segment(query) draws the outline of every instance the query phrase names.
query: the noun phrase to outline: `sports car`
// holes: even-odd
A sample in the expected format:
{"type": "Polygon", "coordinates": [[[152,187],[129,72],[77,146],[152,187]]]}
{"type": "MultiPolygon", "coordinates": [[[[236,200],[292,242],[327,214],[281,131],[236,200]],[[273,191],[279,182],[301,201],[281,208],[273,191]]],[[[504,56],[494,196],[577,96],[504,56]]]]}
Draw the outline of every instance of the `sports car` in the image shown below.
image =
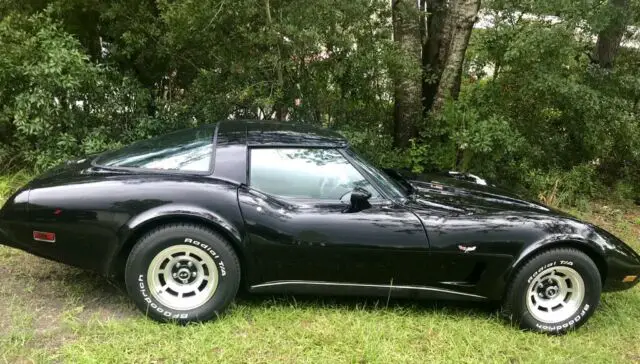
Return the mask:
{"type": "Polygon", "coordinates": [[[67,162],[32,180],[8,199],[0,211],[0,240],[3,244],[49,259],[98,272],[110,278],[122,280],[132,300],[143,313],[154,320],[183,323],[216,319],[234,299],[240,289],[253,293],[322,294],[481,301],[501,303],[503,315],[522,329],[560,334],[583,325],[598,307],[601,292],[628,289],[637,284],[640,271],[640,256],[621,240],[598,227],[541,204],[528,201],[472,175],[451,172],[439,175],[413,175],[392,170],[381,170],[357,154],[337,132],[305,125],[260,121],[225,120],[134,143],[123,148],[67,162]]]}

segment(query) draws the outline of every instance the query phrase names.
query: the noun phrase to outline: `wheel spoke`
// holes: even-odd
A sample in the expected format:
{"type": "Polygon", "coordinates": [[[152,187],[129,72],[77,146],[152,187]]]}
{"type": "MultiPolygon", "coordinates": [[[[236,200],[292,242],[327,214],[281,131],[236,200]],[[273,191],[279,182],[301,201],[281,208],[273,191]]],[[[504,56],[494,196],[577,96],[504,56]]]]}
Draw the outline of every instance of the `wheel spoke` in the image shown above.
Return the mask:
{"type": "Polygon", "coordinates": [[[189,310],[200,306],[209,300],[216,291],[218,283],[218,273],[215,262],[210,254],[195,246],[184,244],[180,244],[165,249],[155,256],[148,268],[147,282],[149,286],[149,293],[162,304],[174,310],[189,310]]]}
{"type": "Polygon", "coordinates": [[[584,299],[584,281],[578,272],[572,268],[567,266],[555,266],[543,271],[529,284],[526,305],[531,315],[537,320],[542,322],[551,324],[561,322],[569,318],[573,315],[584,299]]]}

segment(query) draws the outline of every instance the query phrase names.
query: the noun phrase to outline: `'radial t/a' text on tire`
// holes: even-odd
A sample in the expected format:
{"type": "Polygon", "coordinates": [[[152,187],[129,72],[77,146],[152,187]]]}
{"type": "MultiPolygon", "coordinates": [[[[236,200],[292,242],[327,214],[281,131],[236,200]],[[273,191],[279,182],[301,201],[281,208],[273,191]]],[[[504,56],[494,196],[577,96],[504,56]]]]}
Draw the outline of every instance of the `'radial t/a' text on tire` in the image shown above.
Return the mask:
{"type": "Polygon", "coordinates": [[[545,251],[535,256],[522,266],[515,274],[506,293],[503,305],[503,313],[514,323],[518,325],[523,329],[554,334],[561,334],[579,327],[584,324],[594,312],[599,303],[602,286],[601,278],[596,265],[587,255],[575,249],[561,248],[545,251]]]}
{"type": "Polygon", "coordinates": [[[159,321],[174,321],[180,323],[206,321],[216,318],[234,299],[239,287],[241,273],[237,256],[228,242],[216,232],[201,226],[190,224],[170,224],[156,228],[142,237],[133,248],[128,258],[125,271],[125,281],[128,293],[139,309],[152,319],[159,321]]]}

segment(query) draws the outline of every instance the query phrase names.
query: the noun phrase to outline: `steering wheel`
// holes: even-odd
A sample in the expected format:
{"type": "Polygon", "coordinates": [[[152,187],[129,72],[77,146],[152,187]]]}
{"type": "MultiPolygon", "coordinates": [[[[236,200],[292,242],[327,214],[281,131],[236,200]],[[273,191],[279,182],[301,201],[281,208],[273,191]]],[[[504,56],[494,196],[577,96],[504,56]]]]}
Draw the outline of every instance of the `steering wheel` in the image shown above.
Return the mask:
{"type": "MultiPolygon", "coordinates": [[[[344,198],[352,193],[352,190],[350,190],[346,192],[340,196],[339,200],[342,202],[344,198]]],[[[348,202],[347,200],[346,202],[348,202]]]]}

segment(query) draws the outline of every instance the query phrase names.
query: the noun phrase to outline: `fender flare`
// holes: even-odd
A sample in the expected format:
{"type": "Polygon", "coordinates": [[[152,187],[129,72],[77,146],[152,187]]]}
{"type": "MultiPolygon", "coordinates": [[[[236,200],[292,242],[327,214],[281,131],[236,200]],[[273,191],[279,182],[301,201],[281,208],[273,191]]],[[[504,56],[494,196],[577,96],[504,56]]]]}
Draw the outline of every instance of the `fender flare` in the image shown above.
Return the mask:
{"type": "Polygon", "coordinates": [[[528,259],[542,250],[558,247],[573,247],[586,253],[592,260],[599,260],[594,262],[600,269],[607,268],[600,265],[606,263],[606,251],[602,246],[591,240],[587,239],[583,236],[576,234],[556,234],[558,235],[549,236],[526,246],[514,260],[505,272],[504,279],[505,284],[508,284],[514,273],[528,259]]]}
{"type": "Polygon", "coordinates": [[[133,217],[124,224],[119,230],[117,234],[117,239],[118,243],[107,261],[106,272],[109,277],[113,272],[119,256],[122,254],[123,250],[133,246],[131,239],[140,229],[163,220],[185,218],[191,220],[199,220],[208,225],[213,225],[227,236],[231,238],[232,245],[237,246],[241,244],[243,240],[241,232],[239,228],[218,213],[198,206],[185,204],[169,204],[156,207],[145,211],[133,217]]]}

